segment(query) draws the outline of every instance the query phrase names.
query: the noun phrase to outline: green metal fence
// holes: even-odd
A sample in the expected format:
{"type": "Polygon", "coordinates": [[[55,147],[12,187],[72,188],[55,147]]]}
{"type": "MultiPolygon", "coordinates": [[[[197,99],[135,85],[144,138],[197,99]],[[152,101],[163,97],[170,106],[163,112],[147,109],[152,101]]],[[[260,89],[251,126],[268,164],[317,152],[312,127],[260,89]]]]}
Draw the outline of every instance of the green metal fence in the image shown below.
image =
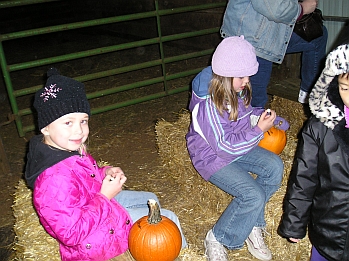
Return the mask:
{"type": "MultiPolygon", "coordinates": [[[[158,0],[155,0],[154,10],[137,13],[64,24],[8,33],[0,35],[0,64],[12,111],[12,115],[17,127],[18,133],[21,137],[36,128],[32,120],[26,125],[23,120],[26,115],[32,115],[33,111],[29,105],[21,109],[21,98],[32,95],[43,86],[42,83],[29,87],[23,88],[14,85],[12,73],[23,72],[37,68],[41,68],[64,62],[68,63],[78,59],[97,57],[103,55],[111,55],[121,51],[137,48],[144,48],[148,46],[158,46],[159,56],[153,59],[114,68],[112,66],[102,71],[83,73],[74,78],[79,81],[84,82],[104,79],[126,73],[137,73],[137,71],[156,67],[160,68],[160,74],[141,80],[133,80],[133,76],[128,83],[116,86],[104,84],[104,89],[95,89],[91,92],[86,92],[89,100],[95,99],[122,92],[147,88],[152,89],[154,84],[160,84],[162,89],[155,92],[146,91],[141,96],[137,95],[126,100],[116,102],[112,99],[102,106],[92,105],[92,114],[96,114],[122,107],[146,101],[189,90],[189,83],[181,86],[168,87],[169,81],[192,76],[199,72],[207,64],[201,63],[195,68],[191,66],[183,67],[175,72],[168,70],[167,66],[172,63],[181,62],[189,63],[193,59],[200,57],[210,56],[214,48],[204,48],[194,51],[185,51],[177,55],[167,55],[164,50],[164,44],[175,44],[186,39],[195,39],[199,37],[213,34],[218,35],[219,26],[203,28],[197,28],[193,31],[177,32],[164,35],[164,30],[161,23],[163,18],[172,16],[176,14],[182,14],[181,19],[188,17],[190,13],[201,12],[210,12],[210,10],[224,10],[226,2],[212,3],[166,9],[160,9],[158,0]],[[118,44],[105,46],[72,53],[64,53],[56,56],[20,61],[16,58],[12,64],[7,62],[8,54],[4,46],[7,41],[21,40],[24,47],[27,43],[25,39],[56,33],[64,34],[69,31],[79,29],[87,29],[103,25],[110,25],[127,22],[144,21],[141,19],[156,19],[154,24],[157,35],[149,38],[145,37],[134,41],[129,41],[118,44]]],[[[54,1],[0,1],[0,8],[6,8],[31,3],[50,2],[54,1]]]]}
{"type": "MultiPolygon", "coordinates": [[[[78,66],[76,61],[86,60],[107,64],[101,69],[81,70],[71,75],[63,74],[85,83],[87,87],[87,96],[90,101],[92,109],[92,114],[96,114],[178,93],[188,91],[191,78],[209,63],[211,55],[216,45],[220,40],[219,30],[227,0],[216,1],[208,0],[192,0],[191,3],[200,3],[195,5],[180,6],[188,1],[180,0],[172,2],[179,6],[165,7],[170,1],[156,1],[145,11],[124,14],[112,15],[61,24],[60,16],[54,18],[55,12],[50,12],[50,21],[53,17],[59,24],[39,27],[22,30],[0,34],[0,65],[12,112],[9,118],[15,121],[19,136],[23,136],[27,133],[35,129],[34,119],[30,99],[36,91],[42,87],[44,82],[42,77],[48,68],[52,66],[78,66]],[[61,48],[66,37],[77,37],[74,32],[81,29],[85,33],[101,27],[100,34],[107,31],[113,36],[118,35],[120,40],[75,51],[61,48]],[[39,52],[34,58],[35,46],[30,49],[28,57],[21,57],[21,52],[16,56],[18,49],[30,46],[32,39],[40,39],[53,50],[43,55],[39,52]],[[120,58],[122,53],[139,49],[141,54],[145,49],[149,49],[158,55],[143,58],[138,60],[131,57],[120,58]],[[30,85],[31,81],[25,82],[17,82],[18,78],[27,79],[29,74],[40,74],[36,78],[41,79],[38,83],[30,85]],[[102,59],[106,57],[117,60],[119,63],[109,63],[102,59]],[[54,39],[63,39],[60,44],[46,37],[51,35],[55,35],[54,39]],[[178,52],[168,52],[169,47],[178,47],[178,52]],[[128,80],[120,81],[116,78],[126,76],[128,80]],[[131,63],[119,62],[126,59],[135,61],[131,63]],[[89,83],[97,87],[91,88],[89,83]]],[[[32,6],[61,3],[66,4],[67,10],[75,1],[43,0],[17,0],[15,1],[0,1],[0,10],[20,7],[24,8],[32,6]]],[[[326,26],[332,27],[330,23],[346,22],[348,17],[330,16],[325,16],[326,26]]],[[[122,6],[135,3],[131,1],[108,1],[112,3],[117,3],[122,6]]],[[[150,0],[139,0],[138,2],[149,4],[150,0]]],[[[93,2],[97,10],[98,3],[93,2]]],[[[335,36],[328,40],[333,41],[335,36]]],[[[90,41],[85,39],[86,43],[90,41]]]]}

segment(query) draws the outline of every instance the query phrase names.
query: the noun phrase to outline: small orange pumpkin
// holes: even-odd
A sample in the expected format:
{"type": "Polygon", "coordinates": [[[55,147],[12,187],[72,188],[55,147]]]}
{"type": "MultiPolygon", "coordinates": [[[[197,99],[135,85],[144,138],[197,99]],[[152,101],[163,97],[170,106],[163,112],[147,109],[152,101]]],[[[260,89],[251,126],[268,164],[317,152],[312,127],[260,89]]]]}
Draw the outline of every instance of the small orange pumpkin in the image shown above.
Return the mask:
{"type": "Polygon", "coordinates": [[[278,126],[272,126],[268,131],[264,133],[264,138],[260,141],[258,145],[263,148],[268,150],[276,154],[280,154],[283,150],[286,144],[286,135],[285,131],[278,128],[276,127],[278,126]]]}
{"type": "Polygon", "coordinates": [[[129,238],[129,248],[130,252],[136,261],[172,261],[177,258],[181,250],[182,240],[180,232],[176,224],[168,218],[160,215],[160,209],[158,203],[153,199],[149,199],[148,202],[149,208],[149,212],[148,216],[144,216],[134,223],[130,231],[129,238]]]}

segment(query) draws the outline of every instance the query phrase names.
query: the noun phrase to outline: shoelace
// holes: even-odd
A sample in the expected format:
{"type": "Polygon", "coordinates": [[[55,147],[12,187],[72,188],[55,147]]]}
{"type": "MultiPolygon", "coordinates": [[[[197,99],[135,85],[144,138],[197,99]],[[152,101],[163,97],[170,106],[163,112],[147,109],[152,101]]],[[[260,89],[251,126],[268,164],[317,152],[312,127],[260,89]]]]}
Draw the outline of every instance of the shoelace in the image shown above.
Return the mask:
{"type": "Polygon", "coordinates": [[[268,235],[271,235],[263,228],[254,228],[255,234],[255,235],[257,239],[258,244],[261,249],[268,249],[268,248],[265,244],[262,233],[264,233],[268,235]]]}
{"type": "Polygon", "coordinates": [[[225,249],[220,243],[216,242],[208,242],[206,246],[206,256],[215,261],[221,261],[219,260],[226,261],[227,259],[227,253],[225,249]],[[212,259],[213,258],[215,259],[212,259]]]}

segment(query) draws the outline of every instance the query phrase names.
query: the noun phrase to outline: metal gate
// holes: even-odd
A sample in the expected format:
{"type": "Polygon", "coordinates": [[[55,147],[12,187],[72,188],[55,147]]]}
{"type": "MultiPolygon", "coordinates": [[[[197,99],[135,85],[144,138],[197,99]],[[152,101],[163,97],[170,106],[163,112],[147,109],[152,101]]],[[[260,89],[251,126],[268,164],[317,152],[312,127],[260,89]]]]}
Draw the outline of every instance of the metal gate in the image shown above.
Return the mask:
{"type": "MultiPolygon", "coordinates": [[[[210,35],[218,39],[220,18],[217,18],[217,26],[211,27],[206,24],[206,28],[198,28],[180,32],[169,26],[175,22],[188,23],[185,19],[194,14],[222,14],[225,6],[226,2],[210,3],[198,5],[163,9],[159,8],[159,1],[155,0],[154,10],[143,12],[56,25],[21,31],[7,33],[0,35],[0,60],[2,72],[12,110],[12,116],[16,124],[18,132],[21,137],[36,128],[32,119],[25,121],[24,118],[33,114],[30,103],[21,101],[26,97],[31,96],[43,86],[42,82],[30,87],[16,86],[13,74],[18,73],[21,78],[25,72],[36,73],[35,68],[43,75],[49,67],[63,62],[68,64],[80,59],[86,58],[93,59],[93,57],[118,55],[118,52],[132,50],[133,54],[137,53],[141,56],[146,48],[157,48],[157,54],[153,58],[127,65],[119,64],[114,68],[112,62],[107,69],[85,71],[73,78],[81,82],[85,82],[96,81],[104,80],[103,84],[104,88],[91,88],[92,92],[86,89],[88,99],[92,102],[92,114],[96,114],[122,107],[146,101],[189,90],[190,79],[184,84],[168,84],[172,81],[192,77],[208,64],[204,62],[194,63],[195,59],[202,58],[208,61],[216,43],[204,44],[192,48],[193,51],[173,54],[166,51],[167,46],[179,46],[183,41],[198,42],[201,37],[210,35]],[[7,62],[6,47],[10,50],[13,46],[12,41],[17,46],[22,46],[30,45],[30,41],[25,39],[39,38],[45,35],[56,35],[57,39],[74,36],[74,30],[81,29],[85,33],[99,26],[107,26],[109,33],[120,34],[121,23],[128,23],[128,35],[132,34],[131,30],[135,30],[134,35],[144,34],[139,39],[123,40],[119,43],[80,51],[72,53],[62,53],[58,55],[42,58],[36,56],[30,60],[24,61],[14,55],[15,51],[10,51],[13,63],[7,62]],[[130,75],[127,83],[116,84],[114,77],[114,82],[108,86],[108,78],[127,73],[138,75],[141,70],[151,70],[156,68],[157,73],[153,75],[147,75],[144,80],[130,75]],[[120,93],[129,92],[127,99],[119,101],[113,98],[107,100],[107,104],[98,107],[102,98],[120,93]],[[183,61],[188,65],[174,71],[175,64],[183,61]],[[137,28],[132,28],[131,23],[137,25],[137,28]],[[156,32],[153,36],[147,30],[156,32]],[[141,94],[134,94],[142,89],[141,94]],[[168,29],[163,29],[165,23],[168,29]],[[98,101],[93,103],[94,98],[98,101]]],[[[0,8],[13,8],[13,6],[43,3],[52,1],[33,1],[10,1],[0,2],[0,8]]],[[[59,49],[57,42],[53,41],[49,37],[40,39],[47,42],[52,51],[59,49]]]]}
{"type": "MultiPolygon", "coordinates": [[[[42,76],[50,66],[72,66],[77,62],[90,63],[94,61],[98,63],[103,63],[105,57],[114,58],[119,63],[109,63],[100,69],[95,66],[90,70],[80,71],[71,75],[63,74],[79,81],[103,87],[94,88],[87,86],[87,96],[92,106],[92,115],[182,92],[189,91],[190,79],[209,63],[211,55],[215,47],[220,40],[219,29],[227,0],[215,1],[209,0],[204,4],[205,0],[191,0],[201,4],[182,6],[169,6],[169,1],[156,1],[145,11],[62,24],[46,26],[38,28],[0,34],[0,64],[12,112],[9,119],[15,121],[19,136],[23,136],[27,133],[35,129],[31,104],[27,99],[43,86],[42,76]],[[64,39],[71,37],[82,37],[97,28],[100,35],[107,31],[112,34],[121,36],[118,40],[110,43],[107,35],[104,45],[87,48],[74,52],[61,50],[60,46],[64,46],[64,39]],[[27,59],[22,59],[21,55],[16,56],[17,50],[23,46],[28,47],[33,40],[46,41],[44,45],[50,49],[49,55],[44,56],[33,46],[27,59]],[[135,52],[140,58],[148,49],[157,54],[146,58],[138,59],[133,63],[124,63],[118,60],[127,60],[119,57],[124,52],[126,56],[132,53],[130,60],[135,57],[135,52]],[[22,83],[16,84],[16,78],[24,78],[25,73],[35,74],[39,82],[29,87],[22,83]],[[115,78],[124,75],[128,75],[127,81],[119,81],[115,78]],[[51,39],[49,35],[55,35],[54,39],[59,39],[59,43],[51,39]],[[170,47],[177,48],[176,52],[169,51],[170,47]],[[80,30],[84,33],[79,35],[74,33],[80,30]],[[121,98],[116,94],[123,94],[121,98]]],[[[342,25],[347,21],[348,4],[347,0],[326,2],[326,6],[320,2],[320,7],[323,11],[325,19],[325,24],[330,30],[329,44],[333,42],[342,25]],[[345,11],[338,13],[329,12],[336,9],[345,11]]],[[[0,1],[0,10],[14,8],[20,6],[41,5],[57,2],[65,2],[68,10],[73,1],[41,0],[19,0],[17,1],[0,1]]],[[[108,1],[115,3],[120,2],[122,6],[133,1],[108,1]]],[[[190,1],[172,1],[182,4],[190,1]]],[[[57,16],[56,21],[61,22],[61,18],[57,16]]],[[[94,7],[98,10],[98,3],[96,2],[94,7]]],[[[52,11],[52,20],[55,13],[52,11]]],[[[84,42],[88,45],[88,39],[84,42]]]]}

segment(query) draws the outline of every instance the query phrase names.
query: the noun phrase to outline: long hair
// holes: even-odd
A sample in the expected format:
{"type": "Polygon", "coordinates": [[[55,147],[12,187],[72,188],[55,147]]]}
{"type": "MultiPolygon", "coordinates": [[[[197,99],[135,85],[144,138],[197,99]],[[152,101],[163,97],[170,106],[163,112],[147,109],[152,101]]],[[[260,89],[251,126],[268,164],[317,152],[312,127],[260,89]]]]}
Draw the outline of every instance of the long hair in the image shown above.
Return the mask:
{"type": "Polygon", "coordinates": [[[238,116],[238,99],[239,97],[244,100],[244,105],[247,106],[251,103],[251,87],[250,83],[246,84],[244,90],[239,94],[234,91],[233,86],[233,77],[226,77],[220,76],[214,73],[210,84],[209,91],[210,97],[222,117],[224,111],[229,111],[228,105],[230,105],[230,110],[229,120],[236,121],[238,116]]]}

